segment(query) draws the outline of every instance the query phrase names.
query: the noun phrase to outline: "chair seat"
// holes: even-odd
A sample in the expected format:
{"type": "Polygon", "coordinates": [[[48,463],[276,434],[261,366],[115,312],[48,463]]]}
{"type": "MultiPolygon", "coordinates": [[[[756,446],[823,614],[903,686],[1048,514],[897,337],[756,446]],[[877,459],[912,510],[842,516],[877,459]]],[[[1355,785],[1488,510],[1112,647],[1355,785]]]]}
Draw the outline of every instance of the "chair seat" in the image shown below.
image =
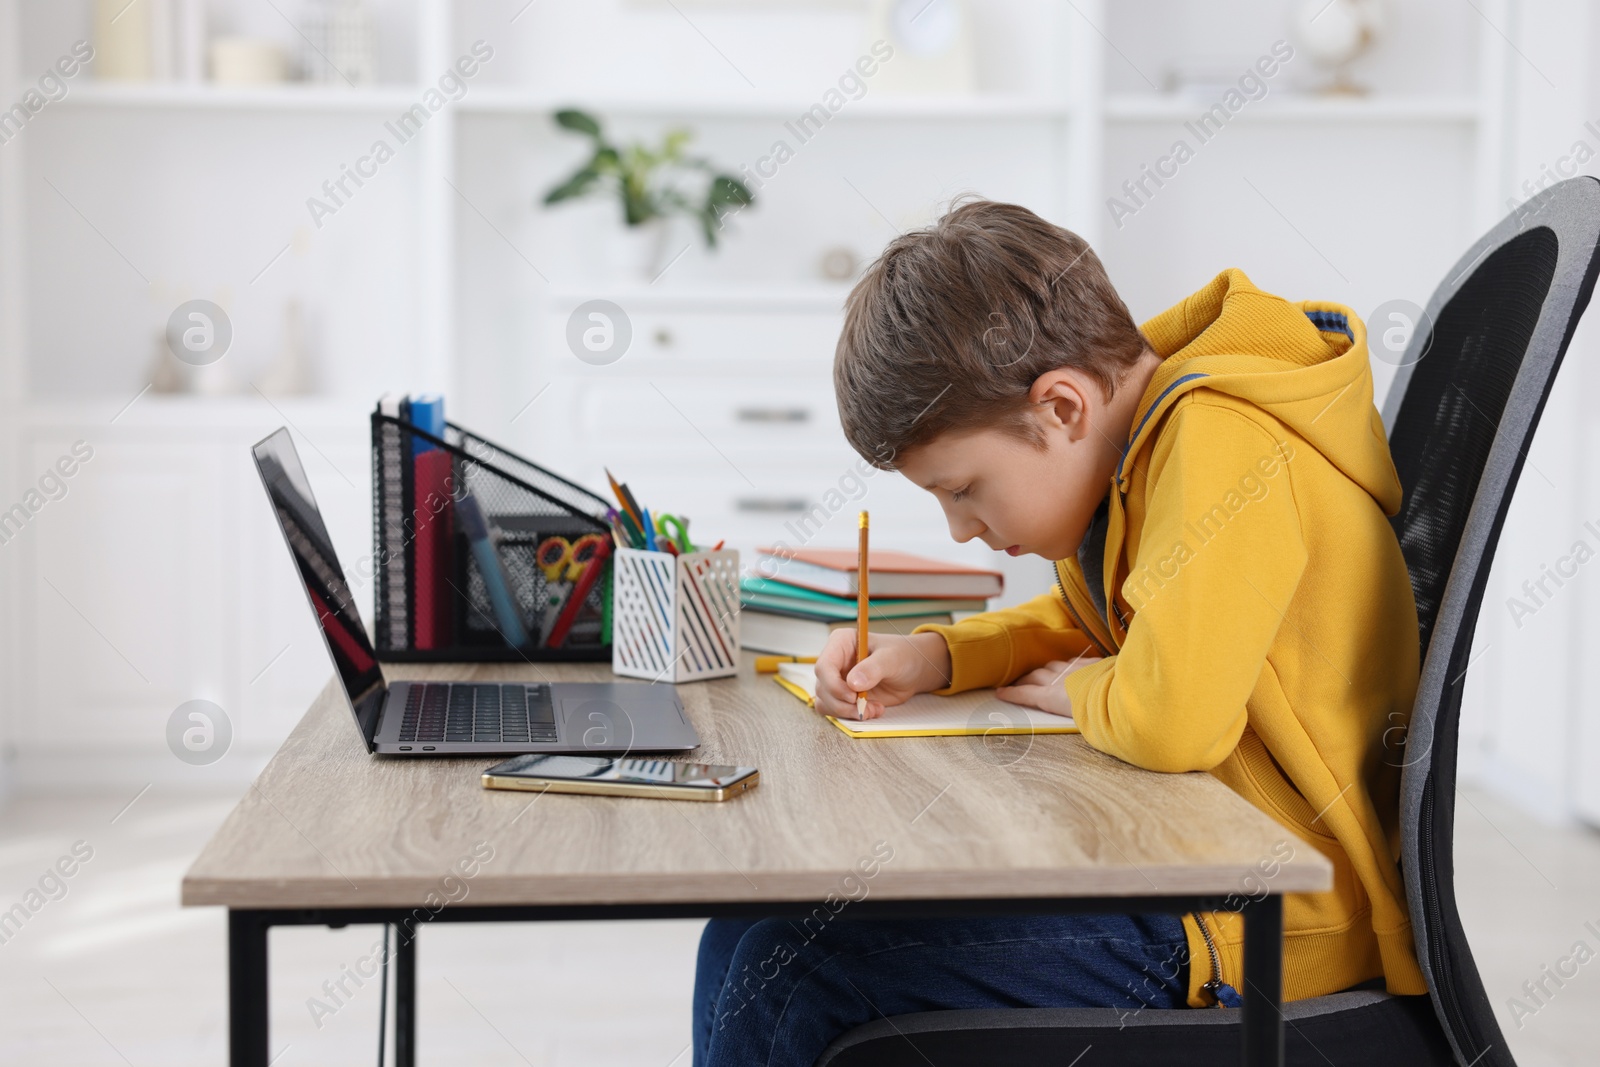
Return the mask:
{"type": "MultiPolygon", "coordinates": [[[[954,1010],[908,1014],[878,1020],[851,1030],[834,1041],[815,1063],[819,1067],[1035,1067],[1042,1064],[1132,1067],[1235,1067],[1239,1061],[1239,1011],[1217,1009],[1125,1011],[1099,1008],[954,1010]]],[[[1455,1061],[1428,997],[1395,997],[1378,991],[1350,991],[1292,1002],[1284,1007],[1286,1063],[1295,1067],[1448,1067],[1455,1061]]]]}

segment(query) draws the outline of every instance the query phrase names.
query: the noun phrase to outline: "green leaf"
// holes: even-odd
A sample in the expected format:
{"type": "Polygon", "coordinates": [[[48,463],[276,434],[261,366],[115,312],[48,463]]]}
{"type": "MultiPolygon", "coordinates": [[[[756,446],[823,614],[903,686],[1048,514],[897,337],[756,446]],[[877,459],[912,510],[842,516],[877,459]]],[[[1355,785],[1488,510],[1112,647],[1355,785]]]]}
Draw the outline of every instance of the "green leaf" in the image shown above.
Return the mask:
{"type": "Polygon", "coordinates": [[[551,189],[544,198],[544,203],[548,205],[582,196],[591,191],[600,178],[600,174],[593,169],[587,167],[578,171],[566,181],[551,189]]]}
{"type": "Polygon", "coordinates": [[[597,140],[601,138],[601,127],[597,120],[585,112],[574,109],[563,109],[555,112],[554,118],[558,125],[566,129],[587,135],[597,140]]]}
{"type": "Polygon", "coordinates": [[[693,135],[690,130],[683,128],[677,128],[668,132],[665,136],[661,152],[663,157],[667,160],[675,160],[681,155],[683,147],[692,139],[693,135]]]}
{"type": "Polygon", "coordinates": [[[753,203],[753,195],[745,185],[737,179],[724,174],[716,176],[709,187],[707,197],[708,206],[715,207],[726,204],[736,204],[742,206],[747,206],[753,203]]]}

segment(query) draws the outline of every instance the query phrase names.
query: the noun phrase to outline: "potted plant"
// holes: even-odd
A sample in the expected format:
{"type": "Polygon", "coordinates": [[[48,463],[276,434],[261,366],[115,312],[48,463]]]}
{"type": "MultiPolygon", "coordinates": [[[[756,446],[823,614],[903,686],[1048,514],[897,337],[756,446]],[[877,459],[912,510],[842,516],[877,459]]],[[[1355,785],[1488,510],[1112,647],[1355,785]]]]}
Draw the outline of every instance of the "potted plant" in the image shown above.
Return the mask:
{"type": "Polygon", "coordinates": [[[588,137],[593,145],[593,155],[569,177],[549,190],[542,200],[545,205],[597,195],[615,195],[620,199],[624,224],[636,242],[634,267],[649,281],[661,270],[668,221],[675,215],[698,219],[707,247],[715,249],[724,214],[754,203],[747,185],[729,174],[719,172],[708,160],[684,154],[692,132],[679,128],[668,131],[657,149],[638,142],[621,148],[605,139],[600,123],[591,115],[571,108],[555,112],[555,122],[562,128],[588,137]],[[706,177],[704,188],[695,195],[684,190],[684,179],[691,174],[706,177]]]}

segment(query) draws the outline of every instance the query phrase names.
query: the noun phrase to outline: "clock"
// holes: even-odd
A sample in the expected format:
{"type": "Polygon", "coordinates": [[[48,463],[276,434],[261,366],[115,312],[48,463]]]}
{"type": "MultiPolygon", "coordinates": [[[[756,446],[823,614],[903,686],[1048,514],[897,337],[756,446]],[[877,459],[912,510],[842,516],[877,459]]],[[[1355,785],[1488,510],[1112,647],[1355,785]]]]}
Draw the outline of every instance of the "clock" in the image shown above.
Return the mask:
{"type": "Polygon", "coordinates": [[[873,87],[895,92],[930,93],[961,93],[974,91],[975,83],[969,12],[965,0],[874,0],[871,23],[873,30],[871,41],[884,40],[895,50],[891,58],[883,62],[879,73],[872,81],[873,87]]]}
{"type": "Polygon", "coordinates": [[[949,52],[958,42],[963,20],[958,5],[947,0],[892,0],[889,13],[889,24],[894,44],[913,57],[924,58],[941,56],[949,52]]]}

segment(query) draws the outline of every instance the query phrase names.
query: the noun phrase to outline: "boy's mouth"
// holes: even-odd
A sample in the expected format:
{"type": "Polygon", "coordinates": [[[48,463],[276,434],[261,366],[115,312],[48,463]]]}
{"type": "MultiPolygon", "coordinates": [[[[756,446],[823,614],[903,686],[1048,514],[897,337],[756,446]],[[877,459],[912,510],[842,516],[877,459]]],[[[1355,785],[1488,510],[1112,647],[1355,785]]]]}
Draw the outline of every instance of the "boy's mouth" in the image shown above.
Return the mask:
{"type": "Polygon", "coordinates": [[[1008,555],[1015,556],[1019,555],[1022,550],[1022,546],[1014,544],[1006,548],[1005,551],[1008,555]]]}

